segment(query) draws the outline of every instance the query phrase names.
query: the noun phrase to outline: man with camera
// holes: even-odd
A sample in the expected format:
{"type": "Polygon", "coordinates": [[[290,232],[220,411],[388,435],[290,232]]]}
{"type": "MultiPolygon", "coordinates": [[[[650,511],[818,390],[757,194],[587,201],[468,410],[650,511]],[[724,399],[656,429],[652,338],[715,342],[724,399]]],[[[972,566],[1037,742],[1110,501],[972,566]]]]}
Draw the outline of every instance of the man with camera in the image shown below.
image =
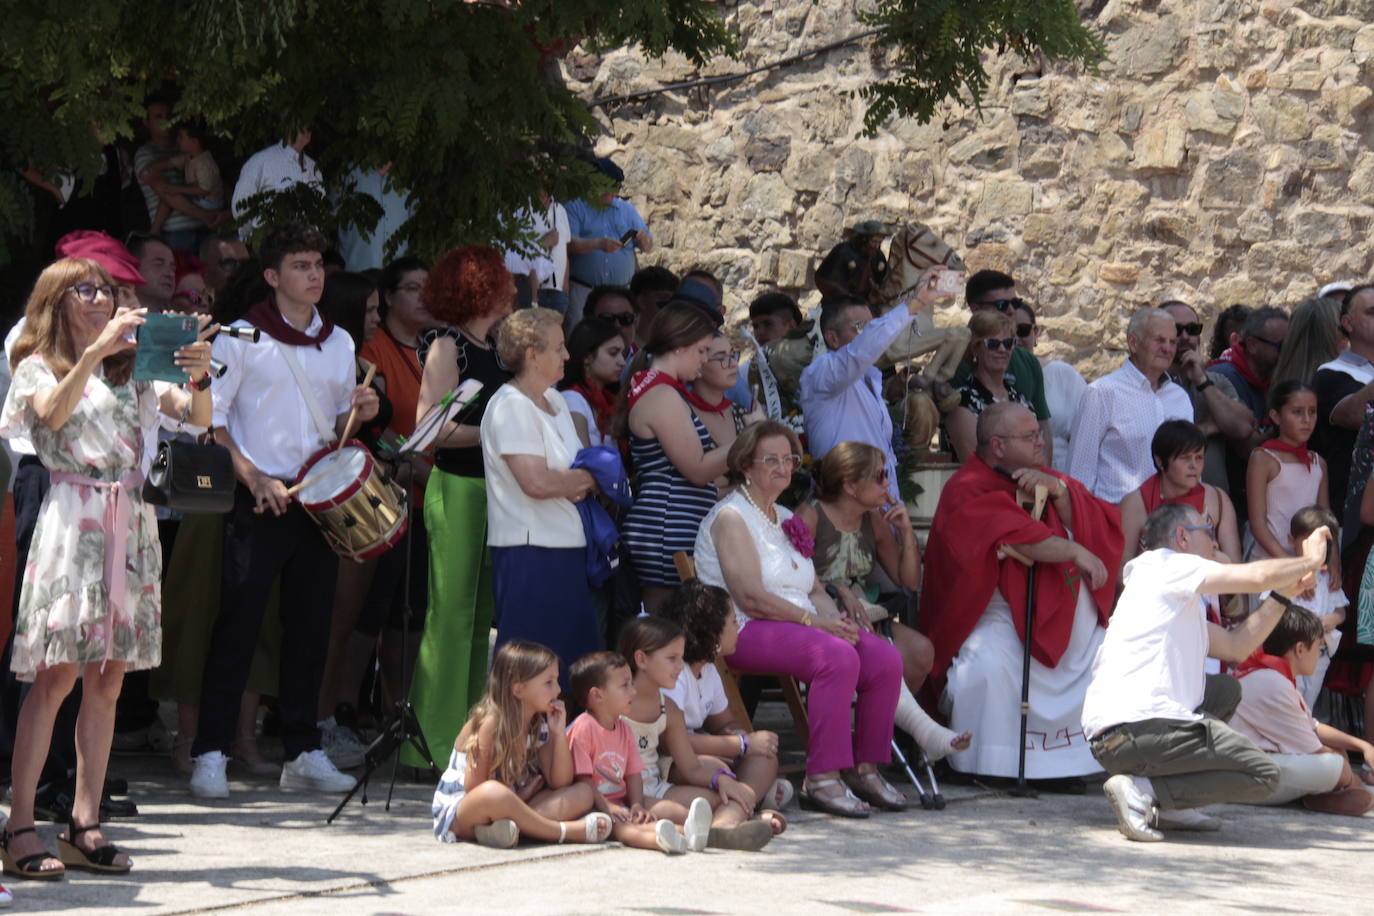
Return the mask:
{"type": "Polygon", "coordinates": [[[1314,585],[1314,573],[1327,562],[1329,530],[1321,526],[1303,541],[1301,555],[1242,564],[1217,563],[1215,532],[1191,506],[1171,502],[1154,511],[1146,521],[1142,537],[1146,551],[1125,565],[1124,588],[1096,659],[1081,719],[1094,757],[1112,775],[1103,786],[1123,836],[1147,843],[1164,839],[1160,829],[1217,830],[1221,823],[1195,809],[1218,802],[1262,802],[1279,786],[1280,768],[1249,740],[1226,725],[1241,698],[1240,684],[1233,676],[1205,674],[1205,657],[1240,663],[1263,643],[1295,595],[1314,585]],[[1203,595],[1252,594],[1273,591],[1246,620],[1230,631],[1207,621],[1203,595]]]}

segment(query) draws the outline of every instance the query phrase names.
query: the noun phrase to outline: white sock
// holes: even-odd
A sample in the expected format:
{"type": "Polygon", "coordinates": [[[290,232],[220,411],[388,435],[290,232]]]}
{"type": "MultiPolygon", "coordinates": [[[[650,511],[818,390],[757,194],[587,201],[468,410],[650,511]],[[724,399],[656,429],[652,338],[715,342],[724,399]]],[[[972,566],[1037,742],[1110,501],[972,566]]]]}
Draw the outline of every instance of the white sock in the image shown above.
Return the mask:
{"type": "Polygon", "coordinates": [[[952,751],[951,742],[957,733],[941,726],[932,719],[916,701],[904,682],[901,687],[895,714],[895,724],[913,737],[932,762],[942,759],[952,751]]]}
{"type": "Polygon", "coordinates": [[[1141,776],[1132,777],[1135,786],[1140,792],[1152,800],[1157,800],[1157,796],[1154,791],[1152,783],[1149,778],[1141,776]]]}

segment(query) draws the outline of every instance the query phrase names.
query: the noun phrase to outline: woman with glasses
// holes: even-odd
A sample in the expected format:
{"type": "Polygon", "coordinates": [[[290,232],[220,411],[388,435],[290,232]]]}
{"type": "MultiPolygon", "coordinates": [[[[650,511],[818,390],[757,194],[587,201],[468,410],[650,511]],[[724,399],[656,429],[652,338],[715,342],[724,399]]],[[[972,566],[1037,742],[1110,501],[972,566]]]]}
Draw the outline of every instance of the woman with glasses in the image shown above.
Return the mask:
{"type": "MultiPolygon", "coordinates": [[[[1045,396],[1050,412],[1050,423],[1052,466],[1062,473],[1067,473],[1070,437],[1074,420],[1087,385],[1080,373],[1070,364],[1061,360],[1047,360],[1041,356],[1040,361],[1043,372],[1045,396]]],[[[1028,303],[1020,300],[1013,313],[1014,329],[1018,346],[1034,355],[1041,332],[1035,313],[1028,303]]]]}
{"type": "Polygon", "coordinates": [[[1016,386],[1008,371],[1016,341],[1013,320],[1009,314],[993,309],[982,309],[973,313],[968,325],[972,333],[966,357],[973,366],[973,371],[957,389],[961,398],[960,405],[948,414],[945,420],[945,444],[960,462],[965,461],[975,448],[977,416],[992,403],[1010,402],[1032,407],[1030,401],[1016,386]]]}
{"type": "Polygon", "coordinates": [[[681,582],[672,558],[675,552],[692,553],[700,524],[717,500],[716,480],[726,472],[726,450],[718,447],[702,420],[703,414],[719,408],[686,386],[700,376],[717,329],[702,309],[693,305],[678,303],[663,307],[654,318],[644,347],[631,363],[630,384],[623,390],[616,422],[617,435],[628,434],[634,471],[634,502],[623,520],[622,533],[640,583],[642,600],[652,614],[681,582]]]}
{"type": "Polygon", "coordinates": [[[42,271],[26,306],[25,326],[13,348],[14,376],[0,419],[0,435],[28,437],[52,479],[42,503],[25,570],[13,644],[12,668],[19,680],[33,683],[19,713],[13,759],[13,800],[3,846],[4,873],[26,878],[53,879],[63,875],[63,865],[99,872],[128,872],[131,859],[105,840],[99,822],[99,807],[113,732],[116,704],[125,672],[157,666],[161,655],[160,598],[161,556],[153,508],[142,499],[143,442],[156,431],[159,411],[205,427],[213,421],[209,383],[210,345],[200,341],[178,350],[175,360],[189,381],[158,395],[149,381],[133,381],[134,334],[143,320],[143,309],[116,309],[111,277],[95,260],[62,259],[42,271]],[[59,839],[62,861],[48,854],[34,830],[34,797],[58,708],[80,677],[84,684],[76,738],[78,761],[75,798],[65,833],[59,839]]]}
{"type": "MultiPolygon", "coordinates": [[[[887,609],[877,604],[883,585],[919,591],[921,583],[921,553],[905,504],[890,499],[884,452],[870,444],[851,441],[834,446],[815,467],[816,497],[798,507],[796,515],[807,527],[815,541],[814,561],[820,580],[837,590],[839,605],[861,629],[872,631],[872,622],[889,617],[887,609]]],[[[890,624],[892,641],[902,655],[905,686],[896,709],[896,724],[915,738],[933,761],[968,746],[971,735],[959,735],[934,723],[913,699],[927,677],[933,661],[933,646],[925,636],[895,619],[890,624]]]]}
{"type": "MultiPolygon", "coordinates": [[[[700,374],[691,386],[694,393],[707,403],[716,405],[719,409],[698,411],[700,417],[718,448],[727,449],[746,426],[766,418],[758,402],[749,411],[731,401],[725,394],[738,382],[738,368],[741,354],[729,338],[719,334],[713,338],[700,374]]],[[[723,478],[716,482],[723,494],[728,484],[723,478]]]]}
{"type": "MultiPolygon", "coordinates": [[[[479,426],[491,397],[512,377],[499,357],[496,344],[497,327],[513,311],[516,287],[500,253],[487,246],[471,245],[454,248],[439,258],[419,294],[426,311],[442,325],[419,333],[417,355],[423,369],[416,409],[417,423],[465,380],[474,379],[483,385],[473,401],[440,429],[435,443],[434,466],[425,491],[424,514],[429,546],[429,605],[410,695],[423,729],[432,744],[441,746],[461,729],[469,709],[484,691],[494,603],[490,556],[486,543],[488,500],[479,426]]],[[[401,761],[412,766],[427,765],[407,746],[401,761]]]]}
{"type": "Polygon", "coordinates": [[[902,811],[908,800],[880,776],[876,765],[890,760],[895,711],[902,686],[902,659],[895,647],[859,626],[838,608],[826,592],[812,559],[816,544],[805,524],[777,502],[801,461],[801,447],[796,433],[777,421],[767,420],[750,426],[741,433],[728,451],[728,476],[737,488],[706,515],[696,538],[695,553],[698,577],[703,583],[726,588],[735,606],[740,633],[729,663],[738,670],[788,674],[808,684],[807,701],[810,736],[801,799],[803,807],[845,817],[868,818],[871,807],[902,811]],[[850,706],[856,695],[852,729],[850,706]]]}

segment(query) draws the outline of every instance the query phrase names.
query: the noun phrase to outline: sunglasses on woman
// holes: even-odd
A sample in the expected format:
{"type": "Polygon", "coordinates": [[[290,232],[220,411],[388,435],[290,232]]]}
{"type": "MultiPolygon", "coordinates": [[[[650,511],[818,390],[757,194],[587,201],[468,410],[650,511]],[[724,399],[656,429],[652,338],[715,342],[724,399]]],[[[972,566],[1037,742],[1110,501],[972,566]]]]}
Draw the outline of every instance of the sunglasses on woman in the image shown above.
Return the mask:
{"type": "Polygon", "coordinates": [[[1036,330],[1036,325],[1032,323],[1023,323],[1015,325],[1015,333],[1017,337],[1022,338],[1030,337],[1036,330]]]}
{"type": "Polygon", "coordinates": [[[1000,349],[1012,350],[1015,343],[1015,338],[1010,337],[1001,339],[993,338],[989,338],[982,340],[989,351],[996,351],[1000,349]]]}

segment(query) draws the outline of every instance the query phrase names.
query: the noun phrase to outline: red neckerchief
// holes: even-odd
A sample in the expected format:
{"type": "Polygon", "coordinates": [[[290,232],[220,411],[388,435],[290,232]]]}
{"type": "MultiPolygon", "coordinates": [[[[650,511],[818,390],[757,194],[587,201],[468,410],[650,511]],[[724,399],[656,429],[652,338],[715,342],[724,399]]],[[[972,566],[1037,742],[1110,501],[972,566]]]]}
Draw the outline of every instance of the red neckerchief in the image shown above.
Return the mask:
{"type": "Polygon", "coordinates": [[[1237,666],[1235,675],[1238,679],[1259,669],[1266,669],[1273,670],[1281,674],[1296,686],[1290,663],[1283,657],[1266,654],[1261,647],[1237,666]]]}
{"type": "Polygon", "coordinates": [[[1311,470],[1311,454],[1305,443],[1301,445],[1292,445],[1278,438],[1274,438],[1265,441],[1261,446],[1263,448],[1295,455],[1301,459],[1306,469],[1311,470]]]}
{"type": "Polygon", "coordinates": [[[680,380],[656,368],[651,368],[633,375],[628,396],[628,405],[632,409],[640,398],[651,389],[660,385],[668,385],[675,388],[687,402],[698,410],[712,413],[725,413],[731,406],[729,399],[723,397],[718,404],[712,404],[688,389],[680,380]]]}
{"type": "Polygon", "coordinates": [[[334,324],[321,313],[322,327],[317,335],[312,336],[290,325],[283,317],[272,293],[264,300],[253,306],[244,317],[252,325],[282,343],[293,346],[313,346],[320,350],[322,344],[334,329],[334,324]]]}
{"type": "Polygon", "coordinates": [[[1225,350],[1218,359],[1209,364],[1209,368],[1222,363],[1228,363],[1234,366],[1237,371],[1248,384],[1257,391],[1262,393],[1268,390],[1268,381],[1261,379],[1250,366],[1245,352],[1242,347],[1234,346],[1225,350]]]}
{"type": "Polygon", "coordinates": [[[1191,506],[1200,514],[1205,516],[1206,493],[1204,485],[1200,482],[1188,492],[1176,497],[1166,498],[1162,496],[1162,475],[1157,473],[1145,481],[1140,489],[1144,510],[1147,515],[1165,503],[1185,503],[1191,506]]]}
{"type": "Polygon", "coordinates": [[[604,386],[588,384],[585,380],[571,386],[571,390],[581,394],[587,401],[593,412],[598,430],[605,436],[608,432],[609,426],[616,409],[616,398],[604,386]]]}

